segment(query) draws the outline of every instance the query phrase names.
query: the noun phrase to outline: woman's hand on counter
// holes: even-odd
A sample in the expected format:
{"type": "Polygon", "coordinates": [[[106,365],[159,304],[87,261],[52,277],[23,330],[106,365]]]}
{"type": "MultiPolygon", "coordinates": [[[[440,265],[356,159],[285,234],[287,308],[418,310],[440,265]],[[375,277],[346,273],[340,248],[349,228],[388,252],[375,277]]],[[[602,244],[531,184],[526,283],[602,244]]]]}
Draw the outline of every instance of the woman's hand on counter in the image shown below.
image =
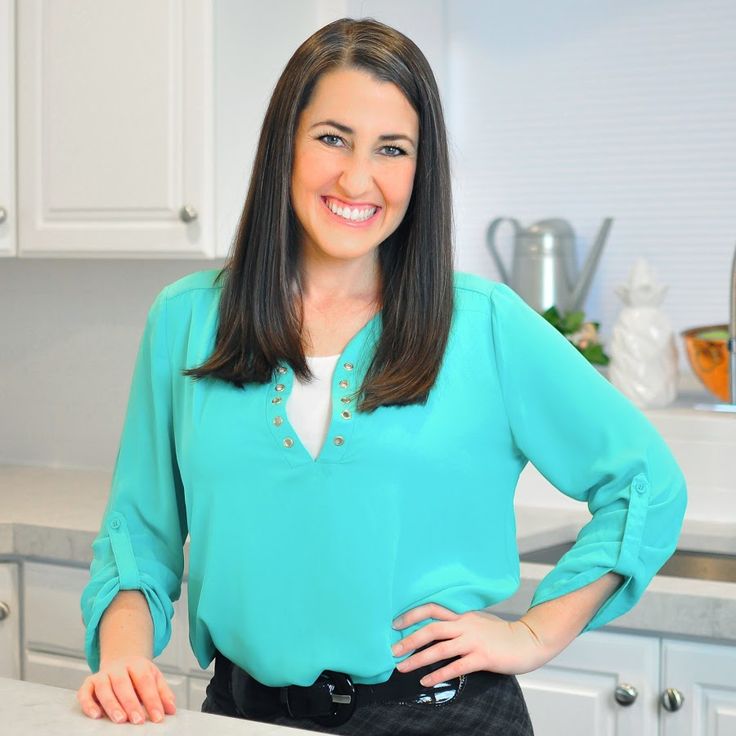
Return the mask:
{"type": "Polygon", "coordinates": [[[105,713],[113,722],[120,723],[128,721],[135,724],[142,723],[146,720],[146,713],[154,723],[163,720],[164,714],[173,715],[176,710],[174,696],[163,675],[153,661],[143,656],[132,655],[101,662],[99,671],[87,677],[77,692],[77,698],[84,714],[92,718],[99,718],[105,713]]]}

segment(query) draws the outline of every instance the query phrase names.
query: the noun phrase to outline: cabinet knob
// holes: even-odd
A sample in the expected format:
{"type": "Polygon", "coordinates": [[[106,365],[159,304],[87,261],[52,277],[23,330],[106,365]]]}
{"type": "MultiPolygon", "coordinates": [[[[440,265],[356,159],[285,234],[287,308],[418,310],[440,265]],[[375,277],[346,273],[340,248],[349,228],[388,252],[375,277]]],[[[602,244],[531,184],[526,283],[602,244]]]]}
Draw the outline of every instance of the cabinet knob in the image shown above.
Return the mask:
{"type": "Polygon", "coordinates": [[[6,619],[10,614],[10,608],[6,602],[0,601],[0,621],[6,619]]]}
{"type": "Polygon", "coordinates": [[[635,702],[638,692],[634,686],[627,683],[620,683],[615,690],[615,701],[621,705],[628,706],[635,702]]]}
{"type": "Polygon", "coordinates": [[[182,221],[187,223],[197,219],[198,214],[195,208],[189,205],[184,205],[180,210],[179,216],[182,221]]]}
{"type": "Polygon", "coordinates": [[[661,702],[664,708],[669,711],[677,711],[682,707],[684,700],[683,694],[677,688],[668,688],[662,693],[661,702]]]}
{"type": "Polygon", "coordinates": [[[7,211],[4,207],[0,206],[0,224],[4,222],[7,218],[7,211]]]}

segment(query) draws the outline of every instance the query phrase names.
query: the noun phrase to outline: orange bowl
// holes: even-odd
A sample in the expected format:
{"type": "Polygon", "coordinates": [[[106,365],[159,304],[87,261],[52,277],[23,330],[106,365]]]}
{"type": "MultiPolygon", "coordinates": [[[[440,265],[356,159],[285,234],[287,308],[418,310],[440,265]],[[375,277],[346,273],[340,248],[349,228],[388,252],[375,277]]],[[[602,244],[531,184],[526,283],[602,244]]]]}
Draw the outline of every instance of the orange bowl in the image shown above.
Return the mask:
{"type": "Polygon", "coordinates": [[[728,381],[729,381],[728,324],[692,328],[681,332],[691,367],[705,387],[724,402],[730,401],[728,381]]]}

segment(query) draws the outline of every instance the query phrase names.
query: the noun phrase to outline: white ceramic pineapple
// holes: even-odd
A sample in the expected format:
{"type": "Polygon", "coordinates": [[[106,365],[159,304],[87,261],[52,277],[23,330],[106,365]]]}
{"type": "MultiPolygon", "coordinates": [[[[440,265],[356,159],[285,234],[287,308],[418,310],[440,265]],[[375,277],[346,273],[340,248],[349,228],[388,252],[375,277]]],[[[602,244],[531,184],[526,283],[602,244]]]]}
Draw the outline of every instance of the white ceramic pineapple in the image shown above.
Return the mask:
{"type": "Polygon", "coordinates": [[[668,406],[677,396],[678,357],[674,334],[669,319],[660,308],[668,287],[655,283],[648,261],[640,257],[633,266],[628,284],[617,287],[616,292],[624,304],[612,331],[612,337],[609,349],[609,380],[636,405],[641,408],[668,406]]]}

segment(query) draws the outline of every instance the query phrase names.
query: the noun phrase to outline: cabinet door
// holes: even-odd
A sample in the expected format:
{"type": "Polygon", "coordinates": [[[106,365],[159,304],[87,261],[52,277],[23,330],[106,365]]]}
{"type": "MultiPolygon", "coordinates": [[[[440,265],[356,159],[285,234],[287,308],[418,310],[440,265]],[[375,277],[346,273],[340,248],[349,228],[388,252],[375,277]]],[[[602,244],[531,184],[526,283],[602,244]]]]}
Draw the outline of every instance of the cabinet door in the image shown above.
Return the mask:
{"type": "Polygon", "coordinates": [[[213,125],[212,0],[175,0],[171,2],[74,0],[25,0],[17,5],[17,66],[19,218],[19,256],[134,257],[214,257],[213,171],[213,125]]]}
{"type": "Polygon", "coordinates": [[[0,0],[0,257],[15,255],[16,249],[15,161],[15,34],[14,0],[0,0]]]}
{"type": "Polygon", "coordinates": [[[544,666],[532,672],[517,676],[528,706],[536,736],[625,736],[629,734],[658,734],[657,689],[659,678],[659,638],[595,631],[581,635],[560,654],[544,666]],[[622,704],[629,697],[633,701],[627,705],[622,704]]]}
{"type": "Polygon", "coordinates": [[[736,646],[720,645],[667,639],[662,641],[662,674],[660,698],[662,727],[661,736],[723,736],[736,733],[736,646]],[[677,710],[668,710],[662,701],[666,698],[677,710]]]}
{"type": "Polygon", "coordinates": [[[20,664],[20,616],[18,586],[18,566],[14,563],[1,563],[0,568],[0,677],[19,679],[21,675],[20,664]]]}

